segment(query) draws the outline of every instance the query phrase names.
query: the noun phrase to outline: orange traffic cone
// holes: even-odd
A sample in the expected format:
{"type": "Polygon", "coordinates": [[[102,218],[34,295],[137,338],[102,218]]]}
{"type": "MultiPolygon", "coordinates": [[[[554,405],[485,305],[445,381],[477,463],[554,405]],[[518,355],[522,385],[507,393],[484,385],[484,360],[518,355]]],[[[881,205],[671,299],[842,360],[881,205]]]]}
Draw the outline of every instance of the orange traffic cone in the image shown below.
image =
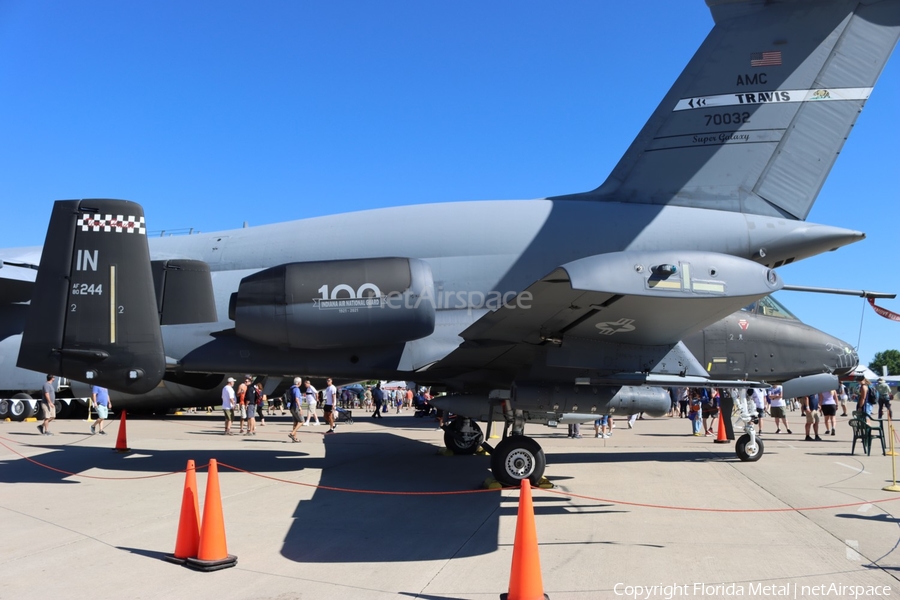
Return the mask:
{"type": "Polygon", "coordinates": [[[115,450],[118,452],[129,452],[132,450],[127,447],[126,434],[126,412],[124,409],[121,413],[120,423],[115,450]]]}
{"type": "Polygon", "coordinates": [[[196,558],[188,558],[185,565],[195,570],[206,571],[215,571],[235,566],[237,562],[237,557],[227,553],[223,513],[218,478],[217,463],[216,459],[210,459],[202,523],[200,529],[200,540],[196,558]]]}
{"type": "Polygon", "coordinates": [[[537,600],[549,598],[543,592],[542,579],[535,524],[530,481],[526,478],[521,480],[521,487],[509,585],[508,594],[501,594],[501,600],[537,600]]]}
{"type": "Polygon", "coordinates": [[[717,439],[713,441],[716,443],[727,443],[730,441],[727,436],[723,414],[721,408],[719,408],[719,424],[718,426],[717,439]]]}
{"type": "Polygon", "coordinates": [[[182,564],[189,558],[196,557],[198,553],[200,534],[200,519],[198,503],[198,498],[194,460],[188,460],[187,465],[185,482],[183,491],[182,504],[174,554],[166,557],[170,562],[182,564]]]}

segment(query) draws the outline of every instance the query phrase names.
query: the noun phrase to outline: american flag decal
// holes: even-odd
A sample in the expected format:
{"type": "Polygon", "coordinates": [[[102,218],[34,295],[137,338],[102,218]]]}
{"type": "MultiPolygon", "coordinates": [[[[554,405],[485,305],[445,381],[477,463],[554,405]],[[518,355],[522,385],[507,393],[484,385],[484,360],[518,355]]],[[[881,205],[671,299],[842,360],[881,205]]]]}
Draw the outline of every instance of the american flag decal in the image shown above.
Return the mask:
{"type": "Polygon", "coordinates": [[[750,58],[750,67],[776,66],[782,64],[782,55],[781,51],[770,51],[766,52],[759,52],[751,53],[750,58]]]}

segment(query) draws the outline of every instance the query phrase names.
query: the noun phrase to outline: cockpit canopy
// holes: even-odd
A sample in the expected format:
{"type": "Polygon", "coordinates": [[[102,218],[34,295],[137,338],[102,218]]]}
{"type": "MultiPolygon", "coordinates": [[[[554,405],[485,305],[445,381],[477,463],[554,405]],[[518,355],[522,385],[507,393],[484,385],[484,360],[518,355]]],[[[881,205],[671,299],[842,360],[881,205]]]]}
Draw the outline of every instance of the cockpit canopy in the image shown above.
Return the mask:
{"type": "Polygon", "coordinates": [[[799,319],[780,303],[770,296],[766,296],[758,300],[743,308],[742,311],[765,316],[798,321],[799,319]]]}

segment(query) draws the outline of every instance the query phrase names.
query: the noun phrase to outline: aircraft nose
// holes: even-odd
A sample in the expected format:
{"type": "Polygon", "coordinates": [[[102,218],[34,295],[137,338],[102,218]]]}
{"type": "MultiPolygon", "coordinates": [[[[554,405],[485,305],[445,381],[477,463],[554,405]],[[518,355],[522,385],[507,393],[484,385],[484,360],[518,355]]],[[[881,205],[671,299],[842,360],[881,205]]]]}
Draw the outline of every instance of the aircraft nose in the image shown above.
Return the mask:
{"type": "Polygon", "coordinates": [[[834,351],[834,374],[841,376],[852,374],[855,370],[859,363],[859,357],[857,352],[852,346],[841,340],[835,338],[829,345],[834,351]]]}

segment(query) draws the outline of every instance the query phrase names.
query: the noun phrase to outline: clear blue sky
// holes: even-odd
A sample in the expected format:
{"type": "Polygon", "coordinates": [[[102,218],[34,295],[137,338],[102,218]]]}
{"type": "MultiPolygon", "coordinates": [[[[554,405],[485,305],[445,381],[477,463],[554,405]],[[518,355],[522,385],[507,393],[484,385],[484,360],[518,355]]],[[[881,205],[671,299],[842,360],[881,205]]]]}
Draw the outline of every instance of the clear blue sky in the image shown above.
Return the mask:
{"type": "MultiPolygon", "coordinates": [[[[191,227],[208,231],[384,206],[477,199],[526,199],[592,189],[603,181],[713,24],[703,0],[645,0],[640,2],[434,1],[156,1],[152,2],[3,0],[0,4],[0,196],[9,219],[1,240],[4,247],[41,244],[53,199],[88,197],[126,198],[144,204],[150,230],[191,227]]],[[[900,291],[896,268],[900,177],[900,54],[896,50],[810,215],[809,221],[863,230],[868,240],[779,270],[787,283],[900,291]]],[[[782,292],[775,296],[807,322],[857,345],[863,311],[861,299],[782,292]]],[[[885,320],[866,308],[859,352],[866,363],[879,350],[900,347],[900,324],[885,320]]],[[[397,231],[397,235],[445,236],[437,222],[430,232],[397,231]]],[[[900,313],[900,299],[881,303],[900,313]]]]}

